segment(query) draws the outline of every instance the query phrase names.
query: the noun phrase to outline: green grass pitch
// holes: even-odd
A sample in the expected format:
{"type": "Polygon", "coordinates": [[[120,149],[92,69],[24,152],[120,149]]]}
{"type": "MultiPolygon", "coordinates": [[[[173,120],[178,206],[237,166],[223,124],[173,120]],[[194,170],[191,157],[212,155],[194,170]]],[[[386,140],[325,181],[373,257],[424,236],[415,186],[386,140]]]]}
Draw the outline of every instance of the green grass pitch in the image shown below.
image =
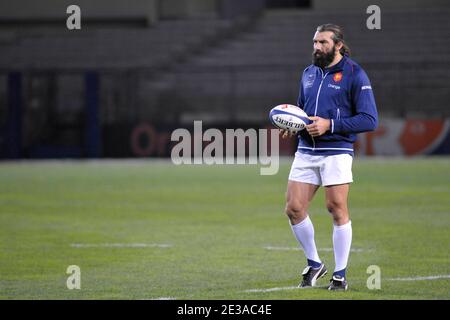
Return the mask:
{"type": "MultiPolygon", "coordinates": [[[[319,287],[311,289],[295,289],[306,260],[297,245],[284,214],[284,196],[290,163],[283,163],[277,176],[261,176],[257,165],[197,166],[175,166],[168,162],[140,161],[56,162],[5,162],[0,164],[0,299],[251,299],[450,299],[450,158],[407,159],[355,159],[353,168],[355,182],[351,185],[349,205],[353,228],[353,242],[348,269],[349,291],[336,293],[325,290],[330,277],[319,280],[319,287]],[[66,286],[67,277],[66,270],[69,265],[78,265],[81,270],[81,290],[69,290],[66,286]],[[378,265],[381,271],[381,290],[369,290],[366,285],[369,265],[378,265]],[[419,280],[430,276],[440,276],[431,280],[419,280]],[[270,250],[266,247],[276,247],[287,250],[270,250]],[[157,244],[171,245],[167,247],[151,246],[157,244]],[[75,244],[91,246],[76,248],[75,244]]],[[[330,272],[335,267],[332,249],[332,221],[324,206],[324,196],[321,188],[312,204],[310,214],[315,226],[317,247],[330,272]]]]}

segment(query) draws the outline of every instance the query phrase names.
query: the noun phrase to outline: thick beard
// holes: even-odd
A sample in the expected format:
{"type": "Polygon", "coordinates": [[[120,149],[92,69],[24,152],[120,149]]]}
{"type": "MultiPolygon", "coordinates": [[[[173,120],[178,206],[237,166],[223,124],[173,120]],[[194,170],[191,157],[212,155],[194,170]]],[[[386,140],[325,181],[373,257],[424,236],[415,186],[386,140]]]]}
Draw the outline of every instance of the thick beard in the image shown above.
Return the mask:
{"type": "Polygon", "coordinates": [[[316,55],[314,51],[312,55],[312,60],[313,64],[323,69],[332,63],[336,55],[336,49],[334,46],[333,49],[326,53],[320,53],[316,55]]]}

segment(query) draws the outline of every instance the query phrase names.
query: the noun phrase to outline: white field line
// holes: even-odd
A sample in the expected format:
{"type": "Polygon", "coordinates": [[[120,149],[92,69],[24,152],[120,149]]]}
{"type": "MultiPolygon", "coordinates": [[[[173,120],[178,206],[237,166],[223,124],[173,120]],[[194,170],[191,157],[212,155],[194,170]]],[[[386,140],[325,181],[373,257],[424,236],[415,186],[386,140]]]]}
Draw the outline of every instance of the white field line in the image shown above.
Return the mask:
{"type": "MultiPolygon", "coordinates": [[[[382,281],[419,281],[428,280],[449,279],[450,275],[436,275],[434,276],[424,276],[416,277],[396,278],[392,278],[382,279],[382,281]]],[[[261,293],[279,291],[287,290],[300,289],[309,289],[312,287],[301,288],[293,286],[289,286],[291,287],[277,287],[273,288],[257,289],[251,289],[245,290],[242,292],[249,293],[261,293]]],[[[314,288],[326,288],[326,286],[318,286],[314,288]]]]}
{"type": "Polygon", "coordinates": [[[97,243],[99,244],[91,243],[74,243],[70,245],[70,246],[74,248],[169,248],[173,246],[170,244],[147,243],[97,243]]]}
{"type": "Polygon", "coordinates": [[[174,297],[157,297],[159,298],[150,299],[153,300],[176,300],[176,298],[174,297]]]}
{"type": "MultiPolygon", "coordinates": [[[[294,286],[291,286],[287,287],[277,287],[273,288],[257,289],[251,289],[245,290],[242,292],[249,293],[261,293],[278,291],[293,290],[307,290],[312,288],[313,287],[302,287],[294,286]]],[[[313,288],[327,288],[329,286],[317,286],[313,288]]]]}
{"type": "Polygon", "coordinates": [[[421,276],[415,277],[397,278],[391,278],[385,279],[383,280],[394,281],[415,281],[430,280],[445,279],[449,279],[450,277],[450,275],[437,275],[433,276],[421,276]]]}
{"type": "MultiPolygon", "coordinates": [[[[290,247],[270,246],[265,246],[264,249],[278,251],[296,251],[300,250],[303,251],[303,249],[298,247],[290,247]]],[[[371,251],[373,250],[369,250],[358,248],[351,248],[350,252],[364,252],[371,251]]],[[[332,252],[333,250],[333,248],[319,248],[316,250],[320,251],[327,252],[332,252]]]]}
{"type": "Polygon", "coordinates": [[[245,290],[243,291],[249,293],[262,292],[269,292],[280,291],[287,290],[300,289],[299,287],[295,286],[292,286],[288,287],[279,287],[263,289],[251,289],[245,290]]]}

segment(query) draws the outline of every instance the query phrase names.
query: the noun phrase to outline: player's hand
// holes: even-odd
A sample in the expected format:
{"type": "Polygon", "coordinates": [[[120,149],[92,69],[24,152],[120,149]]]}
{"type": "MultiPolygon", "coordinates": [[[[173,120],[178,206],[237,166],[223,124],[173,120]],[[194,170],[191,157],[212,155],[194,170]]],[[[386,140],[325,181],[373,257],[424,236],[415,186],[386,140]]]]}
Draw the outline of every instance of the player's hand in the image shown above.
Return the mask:
{"type": "Polygon", "coordinates": [[[290,138],[294,136],[295,134],[296,133],[288,130],[280,129],[280,134],[283,140],[284,139],[285,139],[289,137],[290,138]]]}
{"type": "Polygon", "coordinates": [[[314,122],[306,126],[306,129],[311,136],[314,137],[320,136],[327,132],[329,130],[330,130],[331,123],[330,119],[326,119],[315,116],[313,116],[308,118],[314,122]]]}

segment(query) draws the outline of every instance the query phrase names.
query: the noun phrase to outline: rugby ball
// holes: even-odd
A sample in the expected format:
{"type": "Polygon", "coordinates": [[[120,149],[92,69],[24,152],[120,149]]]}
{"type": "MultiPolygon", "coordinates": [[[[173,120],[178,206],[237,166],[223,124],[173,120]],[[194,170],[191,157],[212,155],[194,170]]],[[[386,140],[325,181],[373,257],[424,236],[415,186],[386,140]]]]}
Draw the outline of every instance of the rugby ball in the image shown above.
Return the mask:
{"type": "Polygon", "coordinates": [[[269,114],[269,118],[272,124],[280,129],[287,130],[291,132],[296,132],[300,131],[304,129],[306,125],[307,125],[313,122],[307,118],[308,116],[303,110],[296,106],[288,104],[281,104],[271,109],[269,114]]]}

